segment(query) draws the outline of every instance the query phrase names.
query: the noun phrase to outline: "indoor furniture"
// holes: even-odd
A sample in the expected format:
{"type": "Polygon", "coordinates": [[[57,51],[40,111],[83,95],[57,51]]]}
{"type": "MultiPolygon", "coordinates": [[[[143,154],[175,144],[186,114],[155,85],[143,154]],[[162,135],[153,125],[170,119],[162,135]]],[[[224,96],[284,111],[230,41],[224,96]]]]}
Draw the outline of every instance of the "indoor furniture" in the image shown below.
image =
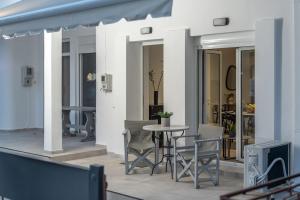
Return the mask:
{"type": "Polygon", "coordinates": [[[70,134],[70,128],[75,128],[81,130],[85,130],[87,133],[86,137],[80,141],[83,141],[81,142],[94,141],[95,139],[95,119],[96,107],[92,107],[74,106],[63,106],[62,110],[63,116],[63,134],[66,135],[70,134]],[[86,117],[86,121],[84,125],[74,124],[76,125],[71,124],[70,119],[70,112],[72,111],[76,111],[82,113],[84,113],[86,117]]]}

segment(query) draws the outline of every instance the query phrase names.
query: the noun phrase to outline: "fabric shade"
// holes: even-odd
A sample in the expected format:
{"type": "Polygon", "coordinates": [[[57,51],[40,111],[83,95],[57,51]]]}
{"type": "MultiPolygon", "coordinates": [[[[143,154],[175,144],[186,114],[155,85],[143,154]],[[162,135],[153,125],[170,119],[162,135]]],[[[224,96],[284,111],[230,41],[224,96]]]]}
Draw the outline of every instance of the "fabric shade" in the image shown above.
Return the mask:
{"type": "Polygon", "coordinates": [[[145,19],[149,15],[155,18],[158,17],[170,16],[172,9],[172,0],[22,0],[0,9],[0,34],[4,37],[16,37],[26,35],[33,35],[41,33],[45,29],[50,32],[62,29],[71,29],[80,26],[97,26],[101,22],[104,24],[108,24],[117,22],[124,17],[128,21],[145,19]]]}

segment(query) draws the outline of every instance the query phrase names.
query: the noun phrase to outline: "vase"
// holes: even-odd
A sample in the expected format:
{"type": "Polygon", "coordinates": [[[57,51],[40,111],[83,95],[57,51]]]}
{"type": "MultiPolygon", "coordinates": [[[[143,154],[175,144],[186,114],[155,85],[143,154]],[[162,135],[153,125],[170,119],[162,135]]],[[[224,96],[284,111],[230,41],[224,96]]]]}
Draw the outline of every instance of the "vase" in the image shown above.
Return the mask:
{"type": "Polygon", "coordinates": [[[161,118],[161,126],[164,127],[170,127],[170,118],[161,118]]]}
{"type": "Polygon", "coordinates": [[[159,92],[158,91],[154,91],[154,105],[158,105],[158,100],[159,92]]]}

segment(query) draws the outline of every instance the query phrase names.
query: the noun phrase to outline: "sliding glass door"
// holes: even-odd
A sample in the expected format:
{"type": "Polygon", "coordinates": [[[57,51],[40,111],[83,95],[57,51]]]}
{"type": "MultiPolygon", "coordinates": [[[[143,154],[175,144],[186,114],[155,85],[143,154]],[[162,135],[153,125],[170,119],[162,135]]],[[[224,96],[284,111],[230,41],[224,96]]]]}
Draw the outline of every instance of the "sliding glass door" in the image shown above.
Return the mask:
{"type": "Polygon", "coordinates": [[[256,109],[255,102],[255,50],[252,48],[238,48],[237,51],[237,55],[238,69],[239,73],[237,78],[239,86],[238,94],[237,96],[239,104],[238,105],[238,111],[239,111],[238,115],[239,125],[238,129],[239,143],[238,143],[240,151],[239,152],[238,159],[242,160],[244,156],[244,146],[249,144],[253,144],[255,141],[255,107],[256,109]]]}
{"type": "Polygon", "coordinates": [[[200,89],[202,96],[200,104],[201,110],[201,123],[215,125],[224,127],[223,159],[235,161],[243,161],[244,145],[253,144],[255,140],[255,49],[246,47],[248,48],[231,48],[208,50],[203,50],[203,61],[200,70],[202,81],[200,89]]]}
{"type": "Polygon", "coordinates": [[[204,125],[205,124],[209,124],[220,125],[221,123],[220,113],[221,111],[221,76],[222,56],[221,52],[217,51],[205,51],[205,56],[203,72],[204,82],[204,89],[203,87],[204,95],[203,109],[204,111],[202,117],[204,125]]]}

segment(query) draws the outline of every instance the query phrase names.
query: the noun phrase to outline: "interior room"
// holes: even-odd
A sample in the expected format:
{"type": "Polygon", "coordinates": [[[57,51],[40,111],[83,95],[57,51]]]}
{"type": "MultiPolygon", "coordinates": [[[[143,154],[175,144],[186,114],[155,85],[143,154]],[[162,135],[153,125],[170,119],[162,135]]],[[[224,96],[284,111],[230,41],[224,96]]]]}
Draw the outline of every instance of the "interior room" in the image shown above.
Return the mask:
{"type": "Polygon", "coordinates": [[[254,84],[255,76],[254,65],[255,61],[254,49],[249,49],[228,48],[224,49],[204,50],[203,80],[203,114],[202,119],[203,123],[216,125],[224,127],[223,156],[223,160],[238,161],[243,161],[243,146],[249,144],[253,144],[255,139],[255,97],[254,84]]]}
{"type": "Polygon", "coordinates": [[[164,88],[163,81],[164,83],[163,58],[163,47],[162,43],[157,45],[151,45],[143,46],[143,69],[144,77],[143,82],[144,88],[143,86],[144,92],[144,120],[155,119],[160,119],[157,114],[158,112],[162,112],[164,103],[163,98],[164,92],[164,88]]]}

